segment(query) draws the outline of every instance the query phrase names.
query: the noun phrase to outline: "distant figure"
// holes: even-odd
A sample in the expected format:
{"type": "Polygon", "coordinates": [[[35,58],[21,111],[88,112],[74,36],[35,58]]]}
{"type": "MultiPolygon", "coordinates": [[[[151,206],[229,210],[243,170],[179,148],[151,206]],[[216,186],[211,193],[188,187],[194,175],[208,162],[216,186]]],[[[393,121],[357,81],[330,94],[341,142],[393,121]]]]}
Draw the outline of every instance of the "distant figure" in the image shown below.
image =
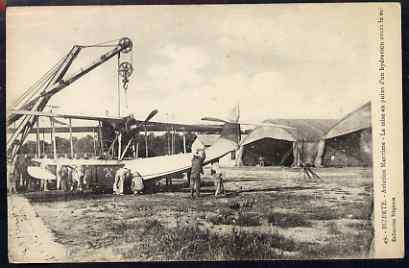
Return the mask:
{"type": "Polygon", "coordinates": [[[172,177],[168,176],[165,178],[166,182],[166,187],[170,187],[168,186],[172,185],[172,177]]]}
{"type": "Polygon", "coordinates": [[[264,167],[265,163],[264,162],[264,158],[261,154],[258,159],[259,164],[258,162],[258,164],[260,167],[264,167]]]}
{"type": "Polygon", "coordinates": [[[224,194],[224,187],[223,183],[224,175],[220,168],[218,159],[217,161],[212,163],[211,170],[211,175],[213,176],[215,188],[216,188],[215,193],[215,197],[217,197],[219,193],[220,194],[224,194]]]}
{"type": "Polygon", "coordinates": [[[125,181],[131,174],[130,170],[124,167],[119,169],[118,169],[116,173],[114,182],[113,187],[113,194],[119,195],[123,195],[124,193],[124,185],[125,181]]]}
{"type": "Polygon", "coordinates": [[[191,175],[191,179],[193,182],[191,189],[191,197],[194,198],[194,192],[196,192],[196,197],[200,197],[200,174],[204,174],[203,169],[203,164],[205,157],[204,151],[202,149],[198,149],[194,155],[193,154],[192,162],[191,175]]]}

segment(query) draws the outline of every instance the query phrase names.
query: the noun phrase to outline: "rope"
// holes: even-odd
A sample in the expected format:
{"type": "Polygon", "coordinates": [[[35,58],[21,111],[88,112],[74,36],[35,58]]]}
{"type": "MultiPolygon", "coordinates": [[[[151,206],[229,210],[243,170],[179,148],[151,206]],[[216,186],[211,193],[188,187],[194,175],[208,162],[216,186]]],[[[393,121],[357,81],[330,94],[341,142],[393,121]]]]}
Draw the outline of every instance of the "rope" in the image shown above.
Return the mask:
{"type": "Polygon", "coordinates": [[[91,45],[80,45],[78,46],[82,48],[97,47],[114,47],[118,45],[118,41],[121,39],[115,39],[111,40],[95,44],[91,45]],[[115,45],[111,44],[113,45],[105,45],[112,42],[116,42],[116,44],[115,45]]]}

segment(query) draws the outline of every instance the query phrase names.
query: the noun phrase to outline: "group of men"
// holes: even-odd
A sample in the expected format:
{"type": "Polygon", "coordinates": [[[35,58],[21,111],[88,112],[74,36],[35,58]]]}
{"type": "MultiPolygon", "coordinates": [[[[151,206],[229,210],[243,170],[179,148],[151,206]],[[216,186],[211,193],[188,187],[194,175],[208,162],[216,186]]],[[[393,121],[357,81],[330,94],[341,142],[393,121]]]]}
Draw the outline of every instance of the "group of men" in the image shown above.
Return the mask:
{"type": "Polygon", "coordinates": [[[133,174],[130,169],[126,168],[127,167],[122,167],[116,171],[113,187],[113,194],[116,195],[122,195],[128,192],[129,193],[138,194],[142,194],[144,189],[144,185],[142,177],[138,174],[133,174]]]}
{"type": "Polygon", "coordinates": [[[56,186],[57,190],[62,190],[66,192],[72,192],[77,191],[81,192],[86,189],[89,183],[87,178],[89,177],[85,168],[83,165],[75,166],[71,167],[71,166],[62,165],[62,166],[57,165],[57,182],[56,186]]]}
{"type": "Polygon", "coordinates": [[[17,193],[17,191],[22,192],[30,191],[33,183],[34,183],[29,175],[27,170],[31,163],[31,158],[26,154],[19,154],[16,158],[13,163],[8,163],[7,169],[9,174],[7,175],[8,181],[8,188],[10,193],[17,193]]]}

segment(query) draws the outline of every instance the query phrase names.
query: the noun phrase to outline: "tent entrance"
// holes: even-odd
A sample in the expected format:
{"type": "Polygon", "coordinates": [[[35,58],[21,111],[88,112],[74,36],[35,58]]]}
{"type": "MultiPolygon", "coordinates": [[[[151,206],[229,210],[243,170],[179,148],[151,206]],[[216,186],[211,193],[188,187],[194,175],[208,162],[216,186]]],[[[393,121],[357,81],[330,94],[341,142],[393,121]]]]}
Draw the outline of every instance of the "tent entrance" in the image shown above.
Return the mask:
{"type": "Polygon", "coordinates": [[[260,162],[260,157],[262,157],[265,166],[290,166],[293,161],[293,142],[290,141],[280,140],[269,138],[264,138],[244,145],[242,159],[243,165],[248,166],[257,166],[260,162]]]}
{"type": "Polygon", "coordinates": [[[372,166],[372,136],[371,129],[366,129],[359,131],[355,132],[345,135],[326,140],[326,144],[323,159],[323,164],[326,166],[372,166]]]}

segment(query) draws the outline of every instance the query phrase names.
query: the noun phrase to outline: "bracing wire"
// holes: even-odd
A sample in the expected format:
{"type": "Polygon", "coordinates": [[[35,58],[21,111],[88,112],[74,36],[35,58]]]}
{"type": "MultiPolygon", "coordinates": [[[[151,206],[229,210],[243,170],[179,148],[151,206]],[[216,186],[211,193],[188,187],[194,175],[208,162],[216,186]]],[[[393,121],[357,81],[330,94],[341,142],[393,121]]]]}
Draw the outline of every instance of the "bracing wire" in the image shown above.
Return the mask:
{"type": "Polygon", "coordinates": [[[114,39],[112,40],[111,40],[95,44],[91,45],[80,45],[78,46],[82,48],[97,47],[114,47],[118,45],[118,43],[117,42],[121,39],[114,39]],[[113,43],[111,42],[116,42],[116,44],[114,44],[106,45],[109,43],[113,43]]]}

